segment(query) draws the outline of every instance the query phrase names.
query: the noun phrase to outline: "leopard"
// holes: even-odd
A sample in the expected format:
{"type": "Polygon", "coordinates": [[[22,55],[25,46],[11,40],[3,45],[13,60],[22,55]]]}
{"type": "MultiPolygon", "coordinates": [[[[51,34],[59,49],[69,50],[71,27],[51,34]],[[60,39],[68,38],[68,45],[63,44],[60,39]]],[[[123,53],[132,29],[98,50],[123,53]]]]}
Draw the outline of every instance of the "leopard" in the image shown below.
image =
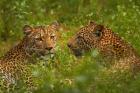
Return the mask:
{"type": "Polygon", "coordinates": [[[139,55],[130,43],[129,43],[123,38],[119,36],[120,35],[114,32],[109,28],[103,25],[99,24],[98,24],[94,21],[89,21],[89,22],[87,25],[80,28],[79,31],[75,32],[77,33],[71,37],[70,38],[68,41],[67,45],[71,52],[78,58],[82,56],[88,52],[93,52],[91,51],[97,50],[97,53],[102,57],[98,59],[101,59],[106,62],[108,62],[112,65],[109,68],[112,72],[117,70],[122,71],[120,72],[126,71],[130,72],[135,73],[140,71],[140,57],[139,55]]]}
{"type": "Polygon", "coordinates": [[[52,22],[52,23],[46,26],[39,25],[35,26],[25,25],[23,28],[24,37],[23,38],[18,44],[13,47],[1,57],[0,62],[0,66],[1,84],[1,89],[3,92],[4,93],[10,93],[15,90],[14,89],[18,88],[18,83],[19,81],[23,81],[23,86],[24,84],[27,91],[32,91],[35,89],[36,89],[37,84],[34,83],[33,78],[34,78],[33,76],[30,68],[31,62],[32,57],[40,58],[38,57],[44,56],[51,53],[54,49],[56,44],[56,34],[59,29],[60,25],[56,20],[56,22],[52,22]]]}

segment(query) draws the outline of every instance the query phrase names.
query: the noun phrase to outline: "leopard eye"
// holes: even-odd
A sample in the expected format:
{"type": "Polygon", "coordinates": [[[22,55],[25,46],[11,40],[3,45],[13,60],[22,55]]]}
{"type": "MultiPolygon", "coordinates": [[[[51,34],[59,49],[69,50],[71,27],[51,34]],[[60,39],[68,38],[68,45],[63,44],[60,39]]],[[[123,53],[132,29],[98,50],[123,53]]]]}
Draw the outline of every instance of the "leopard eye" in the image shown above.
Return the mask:
{"type": "Polygon", "coordinates": [[[76,39],[78,42],[85,39],[83,38],[85,37],[79,36],[77,36],[77,39],[76,39]]]}
{"type": "Polygon", "coordinates": [[[84,38],[80,35],[77,36],[78,39],[82,38],[84,38]]]}
{"type": "Polygon", "coordinates": [[[54,39],[56,37],[54,36],[50,36],[51,39],[54,39]]]}
{"type": "Polygon", "coordinates": [[[81,36],[77,36],[77,39],[81,39],[82,37],[81,36]]]}
{"type": "Polygon", "coordinates": [[[104,28],[103,25],[97,25],[94,29],[93,33],[98,37],[100,37],[104,28]]]}
{"type": "Polygon", "coordinates": [[[43,40],[42,38],[36,38],[36,40],[40,41],[44,41],[43,40]]]}
{"type": "Polygon", "coordinates": [[[97,30],[93,33],[98,37],[102,36],[101,35],[101,31],[99,30],[97,30]]]}

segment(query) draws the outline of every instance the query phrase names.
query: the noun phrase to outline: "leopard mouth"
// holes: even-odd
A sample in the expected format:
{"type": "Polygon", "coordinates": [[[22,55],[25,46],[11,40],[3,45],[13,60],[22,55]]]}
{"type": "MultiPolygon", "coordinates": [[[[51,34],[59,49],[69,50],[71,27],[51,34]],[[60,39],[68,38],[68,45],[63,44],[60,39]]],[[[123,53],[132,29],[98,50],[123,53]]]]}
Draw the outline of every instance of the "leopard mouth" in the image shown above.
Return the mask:
{"type": "Polygon", "coordinates": [[[73,54],[77,57],[81,57],[83,54],[82,50],[80,49],[72,49],[73,54]]]}
{"type": "Polygon", "coordinates": [[[49,55],[54,54],[54,51],[52,50],[46,50],[48,49],[40,51],[41,56],[49,55]]]}
{"type": "Polygon", "coordinates": [[[50,54],[54,54],[54,51],[45,49],[40,49],[34,48],[30,48],[30,53],[31,55],[34,54],[39,57],[42,56],[44,56],[50,54]]]}

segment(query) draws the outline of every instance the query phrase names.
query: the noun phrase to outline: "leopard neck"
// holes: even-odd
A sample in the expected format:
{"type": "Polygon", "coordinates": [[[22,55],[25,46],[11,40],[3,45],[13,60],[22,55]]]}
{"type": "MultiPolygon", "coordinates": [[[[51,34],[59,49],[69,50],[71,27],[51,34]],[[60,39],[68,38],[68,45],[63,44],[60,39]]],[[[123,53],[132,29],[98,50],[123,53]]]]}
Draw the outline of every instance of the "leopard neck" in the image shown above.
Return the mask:
{"type": "Polygon", "coordinates": [[[9,50],[1,59],[2,62],[24,62],[30,58],[28,57],[30,57],[26,51],[25,46],[26,46],[28,41],[26,37],[24,37],[22,41],[14,47],[9,50]]]}

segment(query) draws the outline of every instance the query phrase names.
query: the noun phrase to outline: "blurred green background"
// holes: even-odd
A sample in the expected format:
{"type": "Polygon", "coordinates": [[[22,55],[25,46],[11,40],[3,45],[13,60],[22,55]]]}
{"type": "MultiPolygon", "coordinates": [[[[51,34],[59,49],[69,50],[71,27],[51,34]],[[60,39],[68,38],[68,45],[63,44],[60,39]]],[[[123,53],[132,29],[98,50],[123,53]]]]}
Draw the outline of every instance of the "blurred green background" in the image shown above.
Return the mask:
{"type": "MultiPolygon", "coordinates": [[[[22,28],[25,24],[34,25],[46,25],[56,20],[61,23],[62,28],[60,31],[60,36],[58,39],[56,50],[56,57],[54,62],[47,62],[45,66],[41,63],[45,62],[39,61],[33,65],[33,74],[40,79],[36,80],[40,85],[35,93],[140,93],[140,75],[137,75],[134,80],[127,74],[108,74],[105,67],[104,67],[92,57],[91,58],[92,54],[88,54],[84,56],[84,57],[80,59],[76,59],[70,52],[66,45],[68,38],[75,34],[76,31],[82,26],[88,23],[89,20],[93,20],[100,24],[102,24],[110,28],[117,33],[127,41],[131,43],[133,47],[137,50],[140,55],[140,48],[140,0],[0,0],[0,55],[2,55],[12,47],[16,43],[20,41],[23,37],[22,28]]],[[[22,90],[15,90],[15,93],[20,93],[25,92],[22,90]]]]}

